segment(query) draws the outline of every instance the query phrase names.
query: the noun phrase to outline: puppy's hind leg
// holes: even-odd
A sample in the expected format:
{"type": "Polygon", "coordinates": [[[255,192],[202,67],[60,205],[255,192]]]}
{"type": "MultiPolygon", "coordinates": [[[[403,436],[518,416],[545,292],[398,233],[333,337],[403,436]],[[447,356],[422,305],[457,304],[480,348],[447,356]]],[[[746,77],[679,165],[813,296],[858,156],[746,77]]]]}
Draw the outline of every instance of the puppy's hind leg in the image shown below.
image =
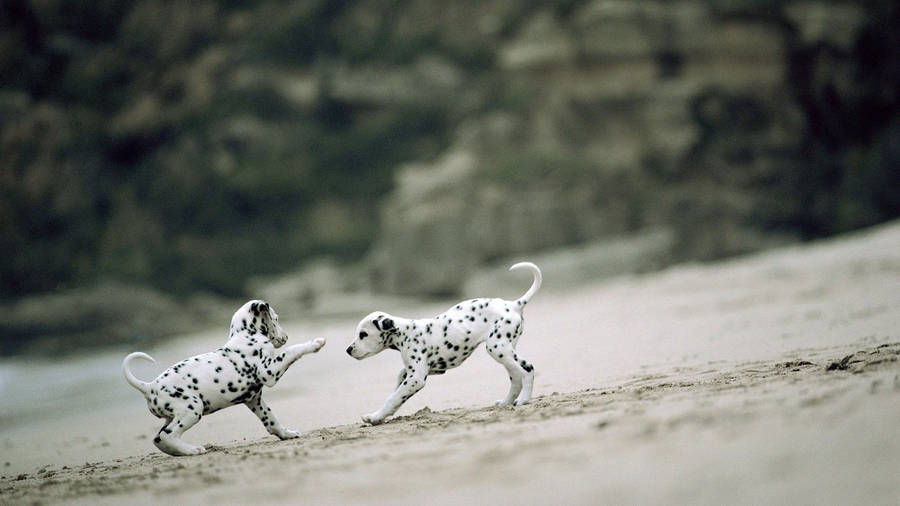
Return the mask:
{"type": "Polygon", "coordinates": [[[495,406],[507,406],[513,404],[523,389],[524,372],[515,359],[515,352],[508,341],[490,340],[486,342],[486,348],[490,356],[504,366],[508,373],[510,381],[510,389],[505,397],[495,402],[495,406]]]}
{"type": "Polygon", "coordinates": [[[182,440],[181,435],[200,420],[200,414],[190,410],[186,410],[186,412],[176,414],[172,419],[167,419],[167,423],[159,431],[153,441],[155,446],[165,453],[175,456],[200,455],[206,452],[205,447],[192,445],[182,440]]]}
{"type": "Polygon", "coordinates": [[[534,376],[534,369],[532,365],[519,357],[515,349],[518,339],[522,332],[522,321],[520,317],[511,317],[497,324],[485,344],[489,354],[507,369],[511,383],[510,390],[504,399],[497,401],[496,405],[500,406],[507,405],[523,405],[531,400],[534,376]]]}
{"type": "Polygon", "coordinates": [[[522,382],[522,389],[513,404],[516,405],[522,405],[530,402],[532,395],[533,383],[535,374],[533,365],[531,364],[514,353],[513,357],[523,371],[522,382]]]}

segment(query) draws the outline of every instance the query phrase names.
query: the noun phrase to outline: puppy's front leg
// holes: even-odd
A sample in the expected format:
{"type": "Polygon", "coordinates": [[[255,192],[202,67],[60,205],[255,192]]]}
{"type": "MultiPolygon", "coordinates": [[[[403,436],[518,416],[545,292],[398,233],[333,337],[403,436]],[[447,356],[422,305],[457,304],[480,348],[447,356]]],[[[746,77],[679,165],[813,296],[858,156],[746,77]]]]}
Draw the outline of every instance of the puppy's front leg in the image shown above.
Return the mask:
{"type": "Polygon", "coordinates": [[[399,407],[417,392],[423,388],[427,377],[427,369],[421,369],[414,370],[407,374],[405,378],[401,380],[395,390],[387,399],[381,409],[375,412],[362,417],[363,421],[370,424],[375,425],[382,423],[387,417],[393,415],[399,407]]]}
{"type": "Polygon", "coordinates": [[[326,340],[323,338],[318,338],[305,343],[289,346],[282,351],[262,360],[263,369],[262,374],[265,386],[273,387],[282,376],[294,362],[306,354],[318,352],[325,344],[326,340]]]}
{"type": "Polygon", "coordinates": [[[287,429],[280,423],[275,415],[262,399],[261,393],[259,393],[245,403],[250,410],[259,418],[269,433],[275,435],[281,439],[289,439],[298,437],[299,433],[295,431],[287,429]]]}
{"type": "Polygon", "coordinates": [[[400,387],[400,386],[407,376],[407,369],[405,365],[404,367],[399,373],[396,381],[395,390],[400,387]]]}

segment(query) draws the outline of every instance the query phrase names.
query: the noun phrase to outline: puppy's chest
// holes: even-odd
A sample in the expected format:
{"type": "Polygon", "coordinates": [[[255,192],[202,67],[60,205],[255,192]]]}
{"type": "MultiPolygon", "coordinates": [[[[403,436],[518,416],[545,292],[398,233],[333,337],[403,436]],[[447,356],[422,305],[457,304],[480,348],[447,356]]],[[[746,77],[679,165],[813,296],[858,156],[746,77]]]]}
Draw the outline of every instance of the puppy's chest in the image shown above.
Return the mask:
{"type": "Polygon", "coordinates": [[[221,358],[218,369],[222,371],[215,371],[221,374],[235,385],[256,385],[261,383],[261,376],[267,365],[263,363],[266,362],[260,349],[251,347],[238,347],[233,349],[226,348],[220,351],[221,358]]]}

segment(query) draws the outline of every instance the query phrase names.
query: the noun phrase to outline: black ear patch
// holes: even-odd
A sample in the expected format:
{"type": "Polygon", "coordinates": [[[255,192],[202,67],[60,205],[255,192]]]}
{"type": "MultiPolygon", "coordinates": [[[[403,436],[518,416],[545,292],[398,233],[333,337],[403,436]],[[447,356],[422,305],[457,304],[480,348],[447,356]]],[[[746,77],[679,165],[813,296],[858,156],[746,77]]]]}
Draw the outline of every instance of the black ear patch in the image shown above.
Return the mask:
{"type": "Polygon", "coordinates": [[[271,315],[270,307],[268,303],[264,301],[259,303],[258,309],[261,317],[260,326],[261,333],[267,336],[269,335],[269,328],[268,323],[273,323],[271,315]]]}
{"type": "Polygon", "coordinates": [[[395,326],[393,320],[389,318],[385,318],[382,322],[382,329],[385,330],[391,330],[395,328],[395,326]]]}

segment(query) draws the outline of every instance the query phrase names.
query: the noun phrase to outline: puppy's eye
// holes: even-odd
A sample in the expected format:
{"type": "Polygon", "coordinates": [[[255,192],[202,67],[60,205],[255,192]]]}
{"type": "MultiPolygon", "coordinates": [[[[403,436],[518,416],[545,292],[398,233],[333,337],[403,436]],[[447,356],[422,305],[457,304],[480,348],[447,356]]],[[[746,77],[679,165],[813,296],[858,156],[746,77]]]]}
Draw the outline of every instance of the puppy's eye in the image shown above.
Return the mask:
{"type": "Polygon", "coordinates": [[[359,338],[361,339],[367,337],[368,335],[365,331],[361,331],[359,334],[359,338]]]}

